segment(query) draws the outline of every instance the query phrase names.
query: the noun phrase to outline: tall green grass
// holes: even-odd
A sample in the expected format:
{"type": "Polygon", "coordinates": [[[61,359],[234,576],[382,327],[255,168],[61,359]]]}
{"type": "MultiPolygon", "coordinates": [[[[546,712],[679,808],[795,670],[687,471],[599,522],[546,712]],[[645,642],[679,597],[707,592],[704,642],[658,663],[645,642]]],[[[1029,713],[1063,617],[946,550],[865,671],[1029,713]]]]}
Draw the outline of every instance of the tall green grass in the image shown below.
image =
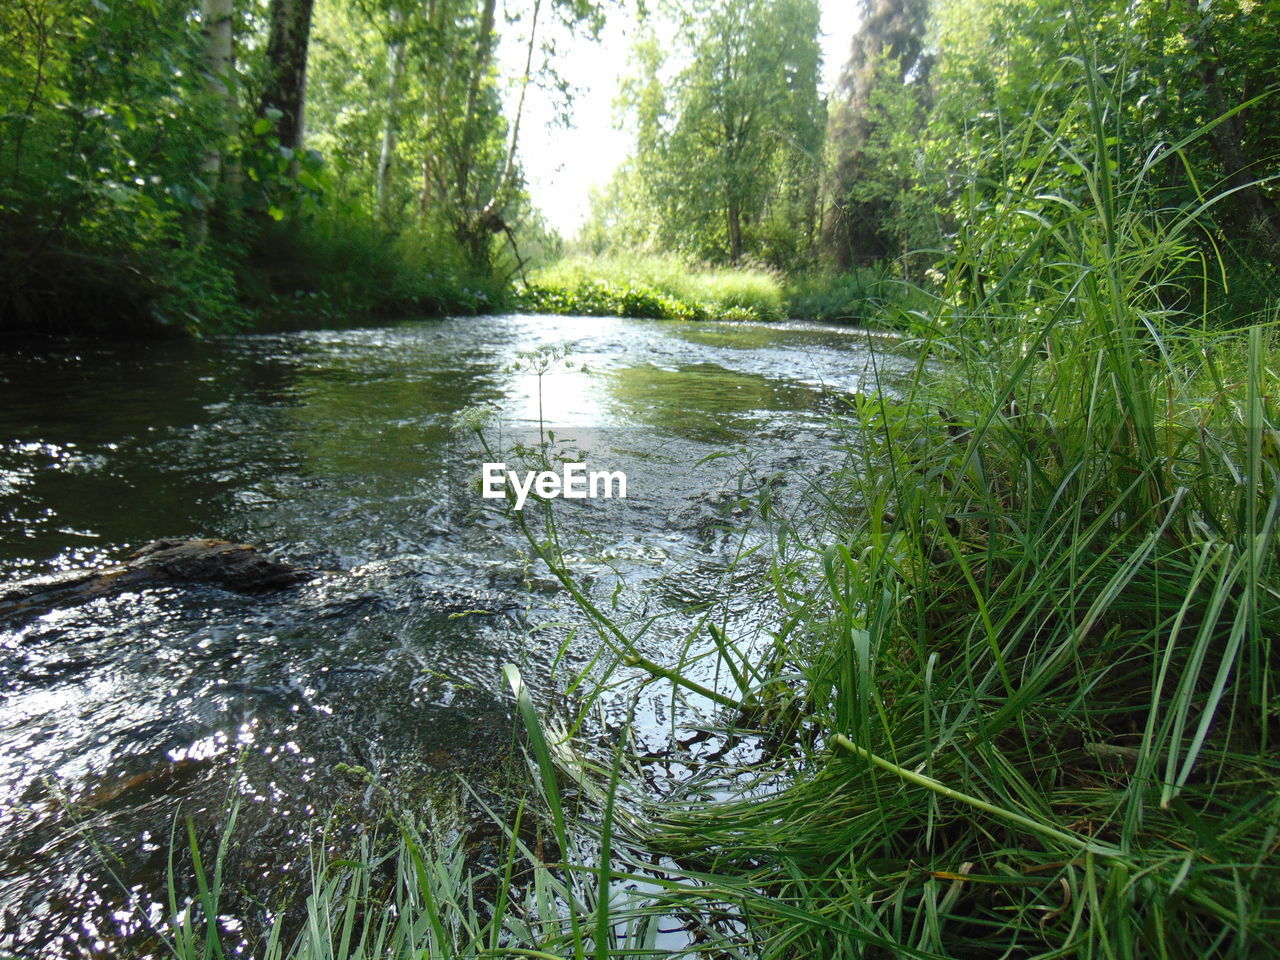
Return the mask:
{"type": "Polygon", "coordinates": [[[848,408],[850,463],[835,482],[823,482],[816,521],[788,522],[762,509],[775,603],[783,613],[767,657],[712,629],[693,637],[676,665],[648,667],[653,676],[698,692],[682,665],[717,655],[739,692],[724,696],[724,736],[758,738],[766,757],[752,770],[716,770],[636,812],[637,837],[693,878],[668,895],[694,912],[734,920],[743,955],[762,957],[1249,957],[1274,955],[1280,942],[1280,787],[1274,642],[1280,609],[1275,528],[1280,507],[1274,324],[1221,335],[1167,305],[1181,301],[1173,281],[1203,259],[1197,233],[1206,209],[1153,210],[1146,181],[1156,163],[1177,161],[1177,146],[1132,162],[1108,133],[1117,102],[1087,62],[1065,61],[1062,74],[1086,91],[1072,112],[1032,117],[1011,131],[1004,156],[985,158],[984,169],[1034,170],[1069,163],[1083,170],[1081,200],[975,179],[969,223],[944,295],[915,319],[923,361],[905,396],[864,396],[848,408]]]}
{"type": "Polygon", "coordinates": [[[758,268],[691,269],[677,257],[639,256],[600,258],[570,257],[534,273],[519,297],[527,309],[551,313],[643,317],[690,320],[722,319],[735,320],[778,320],[787,317],[781,281],[770,271],[758,268]]]}
{"type": "Polygon", "coordinates": [[[469,266],[461,249],[447,234],[416,230],[398,235],[340,208],[302,214],[295,220],[261,225],[241,271],[242,294],[250,307],[268,320],[295,319],[349,322],[351,315],[398,316],[488,312],[506,301],[507,291],[497,278],[480,274],[469,266]]]}
{"type": "Polygon", "coordinates": [[[821,273],[799,276],[789,280],[786,289],[789,314],[793,317],[825,322],[854,323],[864,326],[875,326],[891,315],[885,308],[900,301],[908,288],[898,279],[892,276],[887,265],[854,269],[845,273],[821,273]]]}

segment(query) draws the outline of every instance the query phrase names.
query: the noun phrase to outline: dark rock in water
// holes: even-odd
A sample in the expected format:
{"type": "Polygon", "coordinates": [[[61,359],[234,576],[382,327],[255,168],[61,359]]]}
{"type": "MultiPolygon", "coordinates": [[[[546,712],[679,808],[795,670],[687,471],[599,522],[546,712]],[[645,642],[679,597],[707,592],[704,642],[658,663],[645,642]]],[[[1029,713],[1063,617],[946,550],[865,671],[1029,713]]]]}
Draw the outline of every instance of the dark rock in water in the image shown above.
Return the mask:
{"type": "Polygon", "coordinates": [[[253,546],[212,539],[160,540],[146,545],[125,561],[126,568],[144,570],[167,579],[186,582],[210,583],[237,592],[254,592],[280,589],[314,579],[315,574],[263,555],[253,546]]]}
{"type": "Polygon", "coordinates": [[[252,546],[214,539],[154,540],[119,564],[93,569],[72,571],[0,585],[0,618],[72,605],[124,592],[177,583],[203,583],[238,592],[251,593],[275,590],[312,580],[315,574],[265,556],[252,546]]]}

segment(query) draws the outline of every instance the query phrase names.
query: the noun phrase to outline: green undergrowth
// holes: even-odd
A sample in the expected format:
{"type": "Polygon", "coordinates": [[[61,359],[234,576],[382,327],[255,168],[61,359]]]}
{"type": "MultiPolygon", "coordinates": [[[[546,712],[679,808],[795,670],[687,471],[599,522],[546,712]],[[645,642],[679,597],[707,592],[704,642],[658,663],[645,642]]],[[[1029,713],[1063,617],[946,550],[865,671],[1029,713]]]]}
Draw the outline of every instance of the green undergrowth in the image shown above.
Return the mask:
{"type": "Polygon", "coordinates": [[[235,241],[213,238],[194,248],[183,223],[175,217],[142,217],[59,230],[4,209],[0,201],[0,336],[62,336],[129,337],[165,334],[219,334],[256,326],[349,324],[358,318],[486,313],[505,304],[510,292],[502,281],[471,269],[459,247],[438,231],[421,230],[399,235],[333,211],[302,212],[286,221],[244,217],[235,241]]]}
{"type": "Polygon", "coordinates": [[[787,315],[782,285],[771,271],[755,268],[691,269],[676,257],[639,256],[607,258],[574,257],[562,260],[533,274],[528,284],[517,290],[517,302],[526,310],[543,313],[592,315],[687,320],[734,320],[767,321],[785,319],[787,315]]]}
{"type": "Polygon", "coordinates": [[[769,321],[791,318],[871,327],[902,326],[902,313],[923,304],[928,297],[895,275],[888,265],[871,266],[844,273],[811,273],[782,278],[775,271],[759,268],[692,269],[676,257],[638,256],[625,257],[571,257],[531,274],[528,283],[516,289],[516,304],[522,308],[540,313],[690,320],[769,321]]]}
{"type": "Polygon", "coordinates": [[[505,302],[506,290],[494,277],[479,275],[469,267],[461,250],[439,233],[418,231],[397,236],[365,221],[328,214],[263,226],[241,272],[241,283],[248,306],[266,320],[349,321],[352,316],[392,316],[486,313],[505,302]]]}
{"type": "Polygon", "coordinates": [[[69,225],[53,201],[21,208],[0,190],[0,337],[83,335],[102,337],[147,335],[203,329],[231,329],[244,323],[248,317],[239,301],[234,266],[239,252],[230,245],[213,243],[196,252],[186,244],[183,225],[176,217],[157,215],[139,201],[89,220],[69,225]]]}
{"type": "Polygon", "coordinates": [[[859,268],[846,273],[802,275],[788,281],[787,288],[788,312],[792,317],[825,322],[849,323],[873,327],[883,324],[887,317],[887,307],[900,301],[908,288],[884,266],[859,268]]]}

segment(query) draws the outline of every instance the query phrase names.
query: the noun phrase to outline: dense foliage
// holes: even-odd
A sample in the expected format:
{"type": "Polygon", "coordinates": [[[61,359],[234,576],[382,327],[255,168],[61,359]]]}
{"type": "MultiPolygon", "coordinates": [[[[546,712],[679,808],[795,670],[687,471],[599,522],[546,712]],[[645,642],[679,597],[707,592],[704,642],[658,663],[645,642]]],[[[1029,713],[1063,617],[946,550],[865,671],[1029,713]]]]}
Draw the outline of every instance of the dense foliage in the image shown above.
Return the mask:
{"type": "Polygon", "coordinates": [[[518,161],[519,112],[509,120],[500,104],[504,82],[493,62],[500,29],[521,31],[531,52],[520,85],[551,66],[535,54],[538,31],[550,20],[567,29],[598,30],[600,13],[586,1],[546,0],[509,25],[494,0],[351,4],[328,0],[159,0],[110,4],[89,0],[16,0],[0,9],[0,331],[128,333],[160,324],[199,332],[244,322],[253,312],[346,315],[374,310],[478,309],[499,300],[518,264],[517,233],[523,229],[535,242],[543,231],[526,201],[518,161]]]}
{"type": "Polygon", "coordinates": [[[137,324],[148,307],[158,319],[178,321],[204,300],[224,305],[231,277],[217,258],[199,257],[191,235],[210,194],[201,174],[206,142],[218,134],[208,123],[210,92],[200,78],[201,37],[187,4],[168,0],[110,7],[81,0],[17,0],[0,10],[0,250],[0,312],[5,327],[96,328],[137,324]]]}
{"type": "MultiPolygon", "coordinates": [[[[672,249],[714,263],[732,263],[745,256],[805,277],[800,286],[841,288],[868,267],[920,285],[949,259],[1015,256],[1022,238],[992,231],[1004,206],[1039,206],[1084,197],[1080,157],[1097,131],[1081,109],[1082,80],[1071,64],[1087,54],[1114,101],[1104,117],[1108,142],[1127,145],[1118,174],[1144,180],[1131,201],[1155,215],[1197,211],[1199,250],[1227,270],[1214,284],[1187,273],[1179,278],[1188,297],[1211,300],[1213,318],[1234,323],[1265,308],[1277,288],[1280,223],[1277,188],[1280,117],[1276,4],[1228,2],[1175,4],[1001,0],[869,1],[839,84],[823,104],[817,99],[815,75],[798,51],[811,49],[817,25],[809,13],[780,4],[762,6],[752,22],[768,24],[772,43],[751,42],[752,57],[736,58],[724,53],[725,24],[706,16],[678,31],[688,50],[668,55],[655,26],[638,41],[626,103],[638,136],[633,157],[597,196],[579,244],[587,253],[672,249]],[[745,89],[752,118],[764,119],[774,154],[752,156],[749,175],[738,168],[721,136],[745,89]],[[726,72],[709,100],[698,93],[717,62],[726,72]],[[1053,136],[1073,146],[1046,158],[1036,148],[1053,136]],[[1027,131],[1016,155],[1010,158],[1006,134],[1015,127],[1027,131]],[[1176,151],[1178,163],[1146,164],[1151,154],[1176,151]],[[753,68],[762,75],[737,87],[753,68]],[[825,115],[825,138],[813,135],[825,115]],[[779,17],[798,33],[778,30],[779,17]]],[[[853,303],[849,316],[866,314],[853,303]]]]}
{"type": "MultiPolygon", "coordinates": [[[[556,254],[560,243],[525,193],[518,154],[529,85],[563,89],[553,51],[567,37],[597,34],[606,8],[586,0],[542,0],[505,6],[494,0],[149,0],[127,5],[78,0],[15,0],[0,11],[0,281],[0,328],[9,331],[130,331],[159,324],[196,331],[248,322],[254,315],[319,311],[331,320],[371,311],[475,310],[503,301],[528,264],[556,254]],[[502,37],[524,52],[517,67],[497,55],[502,37]]],[[[1280,17],[1274,2],[1118,3],[1113,0],[869,0],[836,89],[821,95],[818,0],[670,0],[614,13],[640,18],[620,105],[635,136],[632,155],[596,195],[575,249],[590,255],[673,254],[695,264],[765,266],[788,274],[792,315],[866,320],[882,297],[848,296],[874,274],[928,287],[948,257],[977,261],[1020,240],[986,230],[1003,208],[1079,197],[1081,163],[1068,153],[1036,166],[1001,156],[1007,132],[1034,116],[1027,143],[1059,136],[1081,150],[1094,132],[1078,108],[1081,85],[1069,62],[1086,50],[1115,101],[1105,118],[1109,139],[1130,146],[1118,174],[1144,177],[1136,202],[1153,213],[1197,210],[1199,251],[1226,269],[1179,276],[1184,297],[1211,303],[1210,319],[1232,323],[1265,310],[1277,285],[1280,17]],[[1180,161],[1144,169],[1146,156],[1176,150],[1180,161]]]]}
{"type": "Polygon", "coordinates": [[[722,319],[752,321],[782,320],[786,316],[785,290],[777,277],[763,269],[697,270],[689,268],[678,257],[649,257],[605,259],[567,258],[535,273],[528,284],[518,290],[518,298],[523,307],[535,312],[574,315],[592,315],[689,320],[722,319]]]}
{"type": "Polygon", "coordinates": [[[646,34],[637,49],[640,72],[625,93],[636,114],[635,190],[627,201],[647,208],[653,239],[664,249],[736,264],[747,254],[787,261],[796,253],[797,231],[813,233],[823,118],[817,93],[819,8],[813,0],[746,0],[740,3],[687,4],[678,10],[676,37],[683,48],[668,56],[656,33],[646,34]]]}

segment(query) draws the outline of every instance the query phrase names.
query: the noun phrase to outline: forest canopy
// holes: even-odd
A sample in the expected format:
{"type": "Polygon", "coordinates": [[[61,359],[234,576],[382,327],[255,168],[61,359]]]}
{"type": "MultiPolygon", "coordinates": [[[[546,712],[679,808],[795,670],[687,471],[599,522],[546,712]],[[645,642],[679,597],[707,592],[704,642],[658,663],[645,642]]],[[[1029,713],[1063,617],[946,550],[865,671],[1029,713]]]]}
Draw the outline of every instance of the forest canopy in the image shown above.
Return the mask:
{"type": "Polygon", "coordinates": [[[1204,255],[1219,265],[1215,294],[1226,320],[1263,310],[1275,284],[1280,222],[1276,182],[1280,144],[1280,4],[1247,0],[1167,3],[1098,0],[866,0],[836,88],[822,88],[819,0],[670,0],[638,7],[585,0],[150,0],[13,0],[0,11],[0,235],[1,321],[6,332],[133,331],[157,324],[199,332],[247,324],[259,316],[303,311],[323,316],[484,311],[519,298],[527,268],[547,263],[565,247],[587,255],[671,255],[690,265],[766,268],[786,279],[791,314],[853,318],[888,279],[918,284],[957,258],[990,275],[1019,240],[993,231],[999,207],[1082,197],[1080,152],[1102,123],[1118,179],[1142,181],[1142,203],[1157,217],[1195,210],[1204,255]],[[548,41],[551,29],[587,42],[609,17],[635,21],[618,112],[633,137],[632,153],[594,198],[579,236],[561,239],[529,196],[521,166],[521,142],[551,135],[524,120],[530,85],[572,93],[556,72],[567,45],[548,41]],[[1102,117],[1085,114],[1086,59],[1106,105],[1102,117]],[[504,36],[524,56],[498,57],[504,36]],[[1052,136],[1074,147],[1043,151],[1052,136]]]}

